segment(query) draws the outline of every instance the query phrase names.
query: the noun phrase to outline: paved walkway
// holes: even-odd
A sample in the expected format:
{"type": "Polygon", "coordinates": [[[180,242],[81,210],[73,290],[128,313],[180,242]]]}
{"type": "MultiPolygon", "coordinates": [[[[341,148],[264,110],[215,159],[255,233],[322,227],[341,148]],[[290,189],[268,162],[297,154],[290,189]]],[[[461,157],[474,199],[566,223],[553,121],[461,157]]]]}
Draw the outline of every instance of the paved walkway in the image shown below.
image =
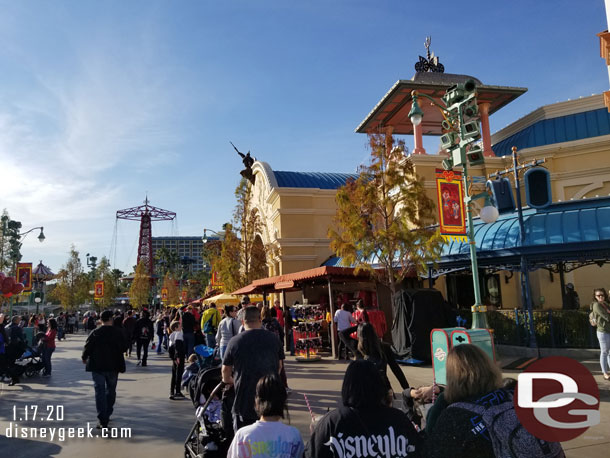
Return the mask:
{"type": "MultiPolygon", "coordinates": [[[[79,358],[86,335],[68,335],[68,340],[60,342],[53,356],[53,375],[49,378],[34,377],[30,379],[24,378],[22,384],[12,387],[0,384],[0,450],[7,451],[10,444],[11,456],[22,458],[40,458],[49,456],[118,458],[126,456],[154,458],[183,456],[183,444],[195,420],[194,409],[190,400],[169,401],[170,361],[166,354],[159,356],[152,352],[149,359],[149,366],[144,368],[136,366],[135,356],[127,361],[127,372],[119,377],[115,410],[110,426],[114,428],[131,428],[131,438],[106,439],[99,437],[58,440],[40,439],[5,438],[5,431],[13,419],[13,408],[17,418],[24,418],[26,406],[30,406],[30,417],[34,406],[38,406],[37,421],[16,421],[19,427],[36,427],[39,432],[44,428],[70,428],[86,428],[89,422],[94,437],[98,433],[92,381],[79,358]],[[47,421],[49,406],[54,406],[53,417],[57,412],[57,406],[63,406],[63,421],[47,421]]],[[[329,360],[317,363],[299,363],[290,358],[286,362],[289,384],[294,391],[289,397],[290,422],[300,430],[305,441],[309,436],[310,416],[302,394],[306,394],[315,414],[323,414],[338,404],[346,363],[329,360]]],[[[596,374],[602,395],[602,423],[588,431],[585,435],[564,444],[568,458],[607,457],[610,444],[610,383],[602,380],[596,359],[584,363],[596,374]]],[[[432,368],[417,368],[405,367],[404,371],[411,385],[416,386],[430,383],[432,379],[432,368]]],[[[516,372],[507,371],[505,375],[514,377],[516,372]]],[[[398,388],[399,384],[390,376],[394,387],[398,388]]]]}

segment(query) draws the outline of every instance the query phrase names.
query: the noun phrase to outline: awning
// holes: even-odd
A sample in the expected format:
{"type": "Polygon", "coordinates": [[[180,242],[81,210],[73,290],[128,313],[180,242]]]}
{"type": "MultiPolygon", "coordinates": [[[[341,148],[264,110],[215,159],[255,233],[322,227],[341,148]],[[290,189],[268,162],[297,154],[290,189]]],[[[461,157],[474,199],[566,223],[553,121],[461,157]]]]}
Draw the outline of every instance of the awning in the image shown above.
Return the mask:
{"type": "MultiPolygon", "coordinates": [[[[218,305],[229,305],[227,304],[235,305],[239,304],[241,299],[237,296],[230,294],[224,293],[209,298],[204,300],[203,303],[207,305],[214,303],[218,305]]],[[[259,302],[263,300],[262,296],[258,295],[249,296],[252,303],[259,302]]]]}
{"type": "Polygon", "coordinates": [[[250,294],[256,291],[256,287],[252,284],[251,284],[232,292],[231,295],[245,295],[250,294]]]}
{"type": "Polygon", "coordinates": [[[370,276],[368,272],[362,271],[356,274],[354,268],[331,266],[322,266],[302,271],[255,280],[249,285],[232,293],[235,294],[249,294],[243,292],[249,288],[253,291],[262,292],[268,292],[279,291],[288,289],[297,288],[301,282],[307,281],[329,279],[332,281],[337,281],[342,280],[347,281],[351,280],[370,281],[370,276]]]}
{"type": "MultiPolygon", "coordinates": [[[[610,197],[553,203],[544,209],[524,209],[524,226],[526,237],[521,246],[517,212],[501,215],[496,222],[487,225],[479,219],[474,220],[475,242],[479,267],[497,270],[520,270],[520,255],[525,255],[532,269],[541,268],[564,262],[604,262],[610,259],[610,197]]],[[[432,269],[434,277],[453,271],[470,270],[470,256],[468,243],[453,241],[445,245],[437,269],[432,269]]]]}

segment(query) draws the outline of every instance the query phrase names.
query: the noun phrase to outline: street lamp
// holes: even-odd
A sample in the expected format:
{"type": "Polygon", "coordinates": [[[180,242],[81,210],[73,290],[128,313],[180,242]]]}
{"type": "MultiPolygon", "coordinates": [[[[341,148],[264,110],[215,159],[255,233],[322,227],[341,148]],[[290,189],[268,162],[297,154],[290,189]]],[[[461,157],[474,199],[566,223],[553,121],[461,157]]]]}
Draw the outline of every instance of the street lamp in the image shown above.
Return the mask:
{"type": "Polygon", "coordinates": [[[19,234],[19,237],[23,237],[22,242],[28,234],[35,230],[40,229],[40,232],[38,237],[37,237],[40,243],[41,242],[42,243],[45,239],[46,238],[43,231],[44,228],[41,226],[39,227],[35,227],[23,233],[19,234]]]}
{"type": "Polygon", "coordinates": [[[40,297],[35,297],[34,300],[36,304],[36,315],[38,315],[39,311],[39,305],[42,300],[40,297]]]}
{"type": "Polygon", "coordinates": [[[204,228],[203,232],[204,231],[202,239],[203,243],[207,243],[209,239],[208,239],[207,235],[207,231],[209,231],[215,234],[221,239],[225,238],[224,237],[224,234],[222,234],[213,230],[205,228],[204,228]]]}
{"type": "MultiPolygon", "coordinates": [[[[43,231],[43,227],[42,226],[38,227],[35,227],[23,233],[18,234],[18,237],[24,237],[19,244],[20,249],[23,241],[27,235],[35,230],[40,229],[40,234],[39,232],[38,240],[42,243],[46,238],[43,231]]],[[[13,299],[11,296],[9,303],[9,313],[12,317],[12,311],[13,299]]],[[[13,269],[16,277],[17,275],[17,261],[15,258],[15,263],[13,269]]],[[[4,235],[4,230],[3,233],[4,235]]]]}
{"type": "Polygon", "coordinates": [[[471,307],[472,313],[472,328],[487,328],[486,306],[482,305],[481,298],[471,204],[473,200],[484,198],[485,203],[480,215],[482,220],[486,223],[494,223],[500,214],[493,204],[487,191],[470,196],[468,173],[468,166],[483,164],[484,160],[481,146],[474,143],[480,138],[480,134],[476,96],[476,86],[474,80],[469,80],[462,84],[456,84],[448,89],[442,99],[444,106],[426,94],[412,91],[412,106],[408,115],[414,127],[421,124],[424,114],[418,103],[418,97],[424,97],[439,109],[444,119],[441,124],[445,132],[441,137],[441,147],[450,152],[450,157],[443,160],[442,165],[445,170],[450,170],[454,167],[463,166],[464,202],[466,208],[467,236],[470,249],[471,266],[475,300],[475,304],[471,307]]]}

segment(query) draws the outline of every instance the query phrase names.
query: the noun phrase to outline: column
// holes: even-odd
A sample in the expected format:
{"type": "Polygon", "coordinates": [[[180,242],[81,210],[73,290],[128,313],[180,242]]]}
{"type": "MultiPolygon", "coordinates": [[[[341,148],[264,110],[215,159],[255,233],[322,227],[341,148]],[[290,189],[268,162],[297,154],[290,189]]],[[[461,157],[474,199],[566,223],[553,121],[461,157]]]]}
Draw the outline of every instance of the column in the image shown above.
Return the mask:
{"type": "Polygon", "coordinates": [[[489,121],[489,110],[490,104],[487,102],[483,102],[478,105],[480,116],[481,128],[481,132],[483,143],[483,149],[484,157],[495,157],[491,145],[491,141],[489,121]]]}
{"type": "Polygon", "coordinates": [[[427,154],[423,146],[423,133],[422,135],[423,129],[421,122],[420,124],[414,127],[414,148],[411,154],[427,154]]]}

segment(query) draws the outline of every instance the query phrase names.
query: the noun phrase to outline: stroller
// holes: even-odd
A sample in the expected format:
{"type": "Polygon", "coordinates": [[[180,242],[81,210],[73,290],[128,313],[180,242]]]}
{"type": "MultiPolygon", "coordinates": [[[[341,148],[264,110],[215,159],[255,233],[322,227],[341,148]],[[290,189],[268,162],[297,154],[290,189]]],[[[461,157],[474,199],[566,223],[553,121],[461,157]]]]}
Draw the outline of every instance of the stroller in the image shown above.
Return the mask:
{"type": "Polygon", "coordinates": [[[23,368],[23,373],[27,377],[31,377],[39,374],[42,369],[44,368],[44,364],[42,360],[42,352],[39,347],[35,348],[30,346],[28,346],[24,353],[16,360],[15,364],[23,368]]]}
{"type": "Polygon", "coordinates": [[[35,336],[35,346],[27,346],[25,350],[20,357],[16,359],[13,369],[15,375],[20,376],[24,374],[27,377],[32,377],[39,374],[44,367],[44,363],[42,359],[42,353],[44,345],[43,341],[44,333],[40,332],[35,336]]]}
{"type": "Polygon", "coordinates": [[[216,458],[225,457],[230,443],[232,430],[228,434],[223,424],[226,417],[225,403],[220,400],[224,386],[221,374],[220,359],[214,350],[201,344],[194,349],[198,357],[199,371],[188,382],[189,395],[196,409],[196,420],[185,442],[185,458],[216,458]]]}

